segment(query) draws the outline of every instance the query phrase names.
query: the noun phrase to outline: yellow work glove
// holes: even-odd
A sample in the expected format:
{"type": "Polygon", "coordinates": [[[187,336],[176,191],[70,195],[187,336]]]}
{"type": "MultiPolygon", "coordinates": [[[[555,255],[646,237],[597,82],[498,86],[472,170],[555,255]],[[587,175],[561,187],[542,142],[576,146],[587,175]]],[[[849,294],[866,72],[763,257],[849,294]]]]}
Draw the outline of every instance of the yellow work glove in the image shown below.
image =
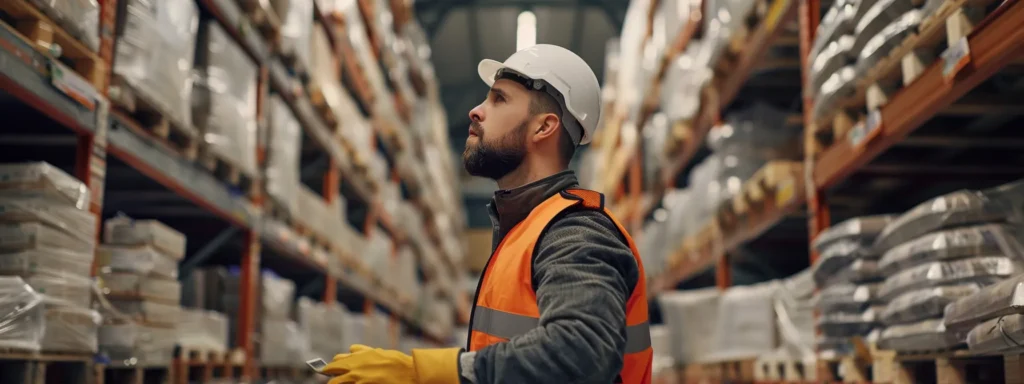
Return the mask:
{"type": "Polygon", "coordinates": [[[335,356],[334,360],[324,368],[322,372],[334,376],[328,384],[459,384],[458,365],[459,348],[413,350],[413,357],[397,351],[377,349],[362,345],[353,345],[349,354],[342,354],[335,356]]]}

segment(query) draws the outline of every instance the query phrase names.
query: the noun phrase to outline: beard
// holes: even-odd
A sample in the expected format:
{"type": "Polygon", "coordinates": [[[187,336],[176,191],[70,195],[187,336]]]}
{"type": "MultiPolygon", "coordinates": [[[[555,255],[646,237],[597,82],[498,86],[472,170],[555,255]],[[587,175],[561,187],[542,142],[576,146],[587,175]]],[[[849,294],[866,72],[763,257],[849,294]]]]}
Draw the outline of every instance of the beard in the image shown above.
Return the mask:
{"type": "Polygon", "coordinates": [[[473,129],[477,136],[477,143],[473,147],[468,141],[463,154],[464,167],[471,176],[482,177],[494,180],[500,179],[518,168],[522,163],[526,155],[525,142],[526,138],[524,133],[528,122],[524,119],[520,125],[497,140],[497,143],[487,143],[484,139],[483,129],[478,122],[472,122],[473,129]]]}

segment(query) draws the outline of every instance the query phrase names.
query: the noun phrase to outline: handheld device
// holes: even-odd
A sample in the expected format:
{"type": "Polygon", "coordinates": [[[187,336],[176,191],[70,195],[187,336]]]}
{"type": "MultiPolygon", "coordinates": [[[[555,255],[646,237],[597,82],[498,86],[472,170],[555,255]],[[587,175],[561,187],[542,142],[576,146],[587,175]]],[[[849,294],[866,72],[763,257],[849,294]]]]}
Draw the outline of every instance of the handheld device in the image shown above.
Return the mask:
{"type": "Polygon", "coordinates": [[[306,361],[306,364],[312,369],[319,374],[327,376],[328,375],[321,371],[328,365],[320,358],[315,358],[306,361]]]}

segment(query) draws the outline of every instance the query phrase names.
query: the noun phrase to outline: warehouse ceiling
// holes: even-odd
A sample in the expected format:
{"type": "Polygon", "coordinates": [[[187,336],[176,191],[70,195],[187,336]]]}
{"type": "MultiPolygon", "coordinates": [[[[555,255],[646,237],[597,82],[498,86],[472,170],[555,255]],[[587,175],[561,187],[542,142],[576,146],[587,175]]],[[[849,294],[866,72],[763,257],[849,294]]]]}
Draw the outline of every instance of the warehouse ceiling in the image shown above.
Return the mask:
{"type": "MultiPolygon", "coordinates": [[[[603,80],[605,49],[608,40],[619,35],[629,0],[419,0],[415,2],[416,14],[431,40],[432,58],[441,87],[442,99],[448,116],[449,130],[454,156],[461,156],[469,121],[467,113],[485,97],[487,89],[477,76],[476,67],[481,58],[489,58],[502,61],[516,50],[517,16],[525,9],[535,13],[537,21],[537,43],[557,44],[574,51],[590,64],[599,78],[603,80]]],[[[488,181],[465,179],[463,189],[471,226],[490,227],[482,207],[493,191],[494,185],[488,181]]]]}

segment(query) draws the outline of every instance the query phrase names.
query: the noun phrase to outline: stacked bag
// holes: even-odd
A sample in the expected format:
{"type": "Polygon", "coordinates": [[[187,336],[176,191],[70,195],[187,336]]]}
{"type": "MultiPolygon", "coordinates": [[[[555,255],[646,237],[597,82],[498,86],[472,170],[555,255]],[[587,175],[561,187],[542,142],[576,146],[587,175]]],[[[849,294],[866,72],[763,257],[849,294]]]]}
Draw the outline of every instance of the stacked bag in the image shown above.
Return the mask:
{"type": "Polygon", "coordinates": [[[181,286],[178,281],[178,263],[184,258],[186,243],[184,235],[155,220],[135,220],[126,216],[119,216],[106,221],[104,225],[104,243],[98,251],[99,278],[104,296],[104,307],[110,309],[99,335],[99,344],[102,351],[114,360],[125,360],[134,359],[142,366],[165,366],[171,362],[180,321],[181,286]]]}
{"type": "MultiPolygon", "coordinates": [[[[980,322],[998,317],[999,304],[990,304],[1006,297],[1002,292],[1012,291],[1013,284],[994,286],[979,293],[984,288],[1003,281],[1022,271],[1024,248],[1021,244],[1021,224],[1024,217],[1024,183],[1018,182],[983,191],[957,191],[923,202],[888,225],[876,241],[875,248],[886,252],[879,265],[887,277],[879,289],[879,297],[888,303],[880,318],[886,326],[879,341],[879,347],[898,351],[929,351],[955,348],[967,340],[965,335],[980,322]]],[[[978,349],[985,350],[984,342],[977,341],[978,349]]],[[[979,328],[976,337],[987,331],[979,328]]]]}
{"type": "Polygon", "coordinates": [[[57,168],[45,163],[0,164],[0,275],[5,276],[0,283],[0,324],[0,346],[37,352],[92,353],[97,352],[97,335],[101,319],[99,313],[91,310],[93,287],[90,277],[97,232],[96,216],[88,211],[91,200],[89,191],[83,183],[57,168]]]}
{"type": "Polygon", "coordinates": [[[812,246],[819,254],[818,262],[812,268],[813,278],[818,289],[815,306],[821,313],[816,325],[822,331],[816,344],[820,357],[830,358],[834,356],[850,354],[854,350],[850,340],[855,337],[865,337],[870,341],[876,338],[881,313],[884,309],[879,298],[882,276],[878,268],[879,252],[875,251],[872,245],[876,238],[892,220],[892,216],[881,215],[852,218],[829,228],[814,239],[812,246]]]}

